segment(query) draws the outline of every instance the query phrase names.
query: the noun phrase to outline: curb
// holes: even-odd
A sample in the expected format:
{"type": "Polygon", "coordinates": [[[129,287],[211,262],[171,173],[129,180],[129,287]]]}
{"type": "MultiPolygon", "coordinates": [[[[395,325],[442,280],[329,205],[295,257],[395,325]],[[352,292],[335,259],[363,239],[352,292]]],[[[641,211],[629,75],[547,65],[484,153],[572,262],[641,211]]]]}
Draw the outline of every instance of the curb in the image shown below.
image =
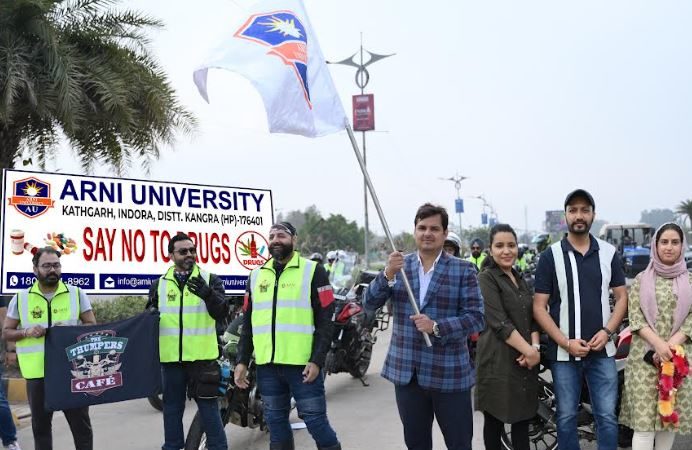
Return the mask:
{"type": "Polygon", "coordinates": [[[15,427],[20,425],[20,420],[32,417],[27,402],[28,402],[26,390],[26,380],[22,378],[2,378],[2,387],[7,395],[8,402],[11,403],[10,407],[15,427]]]}
{"type": "Polygon", "coordinates": [[[26,403],[28,401],[26,389],[26,380],[23,378],[2,378],[2,384],[7,396],[7,400],[10,402],[22,402],[26,403]]]}

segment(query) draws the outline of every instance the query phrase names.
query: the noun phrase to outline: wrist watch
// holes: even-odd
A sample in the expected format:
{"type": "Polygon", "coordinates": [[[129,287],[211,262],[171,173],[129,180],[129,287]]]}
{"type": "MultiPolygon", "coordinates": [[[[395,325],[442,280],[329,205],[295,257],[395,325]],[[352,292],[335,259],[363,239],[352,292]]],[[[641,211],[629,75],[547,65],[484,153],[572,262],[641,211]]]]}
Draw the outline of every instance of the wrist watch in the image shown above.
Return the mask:
{"type": "Polygon", "coordinates": [[[438,323],[435,321],[433,321],[433,334],[434,336],[439,338],[440,336],[440,331],[438,323]]]}

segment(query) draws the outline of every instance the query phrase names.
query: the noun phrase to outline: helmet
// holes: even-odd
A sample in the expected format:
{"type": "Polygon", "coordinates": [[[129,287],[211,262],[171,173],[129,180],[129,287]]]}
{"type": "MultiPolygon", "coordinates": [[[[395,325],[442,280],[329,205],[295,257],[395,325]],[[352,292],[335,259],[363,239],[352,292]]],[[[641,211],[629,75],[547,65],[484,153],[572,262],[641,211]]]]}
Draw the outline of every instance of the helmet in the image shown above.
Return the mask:
{"type": "Polygon", "coordinates": [[[537,252],[541,253],[548,248],[552,241],[550,235],[546,233],[543,233],[533,238],[532,241],[536,246],[537,252]]]}
{"type": "Polygon", "coordinates": [[[446,247],[451,245],[453,248],[452,256],[459,257],[461,248],[461,240],[457,234],[451,231],[449,231],[444,243],[445,248],[446,247]]]}
{"type": "Polygon", "coordinates": [[[336,259],[337,255],[337,252],[333,250],[327,253],[327,260],[331,261],[332,260],[336,259]]]}
{"type": "Polygon", "coordinates": [[[323,258],[322,254],[316,252],[312,254],[309,259],[316,262],[321,263],[323,262],[323,258]]]}
{"type": "Polygon", "coordinates": [[[445,240],[445,244],[451,244],[458,248],[459,250],[461,247],[461,240],[457,234],[451,231],[449,231],[447,236],[445,240]]]}
{"type": "Polygon", "coordinates": [[[339,250],[335,253],[337,253],[337,257],[340,259],[344,259],[347,258],[347,253],[343,250],[339,250]]]}

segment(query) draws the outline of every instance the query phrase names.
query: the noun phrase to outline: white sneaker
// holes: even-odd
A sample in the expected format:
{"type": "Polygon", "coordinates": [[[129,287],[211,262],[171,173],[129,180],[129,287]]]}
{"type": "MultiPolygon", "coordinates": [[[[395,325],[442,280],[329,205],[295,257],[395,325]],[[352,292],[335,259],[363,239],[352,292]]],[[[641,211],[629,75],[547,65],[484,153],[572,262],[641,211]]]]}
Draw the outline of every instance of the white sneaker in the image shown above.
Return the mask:
{"type": "Polygon", "coordinates": [[[21,450],[21,448],[17,442],[14,442],[5,447],[4,448],[8,450],[21,450]]]}

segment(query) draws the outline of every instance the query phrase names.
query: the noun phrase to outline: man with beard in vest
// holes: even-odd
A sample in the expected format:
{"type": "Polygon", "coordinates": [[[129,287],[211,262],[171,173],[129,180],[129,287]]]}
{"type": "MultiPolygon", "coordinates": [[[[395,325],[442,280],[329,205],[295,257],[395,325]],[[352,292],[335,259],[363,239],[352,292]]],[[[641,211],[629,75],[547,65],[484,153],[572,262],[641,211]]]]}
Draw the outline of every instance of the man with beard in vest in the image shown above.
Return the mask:
{"type": "Polygon", "coordinates": [[[238,361],[234,376],[236,385],[243,389],[248,388],[247,367],[254,351],[257,368],[257,383],[264,402],[265,417],[270,433],[270,450],[291,450],[295,448],[289,420],[291,397],[295,398],[298,414],[304,421],[318,448],[325,450],[340,450],[341,446],[327,418],[323,373],[321,373],[331,342],[333,331],[334,296],[325,268],[321,265],[300,256],[294,249],[296,242],[296,229],[289,222],[280,222],[270,227],[269,248],[272,258],[261,267],[254,269],[250,275],[244,303],[244,321],[238,348],[238,361]]]}
{"type": "MultiPolygon", "coordinates": [[[[52,450],[52,422],[53,412],[45,409],[44,370],[45,336],[48,328],[61,325],[95,325],[96,321],[88,298],[81,288],[65,284],[61,280],[60,252],[49,247],[38,249],[33,258],[33,271],[37,280],[32,286],[17,293],[10,302],[3,328],[3,338],[8,341],[16,342],[16,351],[21,372],[26,381],[35,450],[52,450]]],[[[88,407],[63,410],[72,432],[76,450],[93,450],[93,436],[88,407]]]]}
{"type": "MultiPolygon", "coordinates": [[[[163,410],[165,442],[161,450],[181,450],[184,446],[183,418],[187,388],[201,364],[215,362],[219,355],[216,321],[226,318],[228,310],[223,283],[219,277],[203,270],[196,263],[196,247],[188,235],[180,233],[171,238],[168,245],[169,256],[173,264],[164,275],[153,283],[150,289],[148,306],[156,308],[160,311],[159,338],[159,349],[163,380],[163,410]]],[[[228,446],[216,398],[200,398],[194,395],[207,438],[207,449],[212,450],[226,450],[228,446]]]]}

